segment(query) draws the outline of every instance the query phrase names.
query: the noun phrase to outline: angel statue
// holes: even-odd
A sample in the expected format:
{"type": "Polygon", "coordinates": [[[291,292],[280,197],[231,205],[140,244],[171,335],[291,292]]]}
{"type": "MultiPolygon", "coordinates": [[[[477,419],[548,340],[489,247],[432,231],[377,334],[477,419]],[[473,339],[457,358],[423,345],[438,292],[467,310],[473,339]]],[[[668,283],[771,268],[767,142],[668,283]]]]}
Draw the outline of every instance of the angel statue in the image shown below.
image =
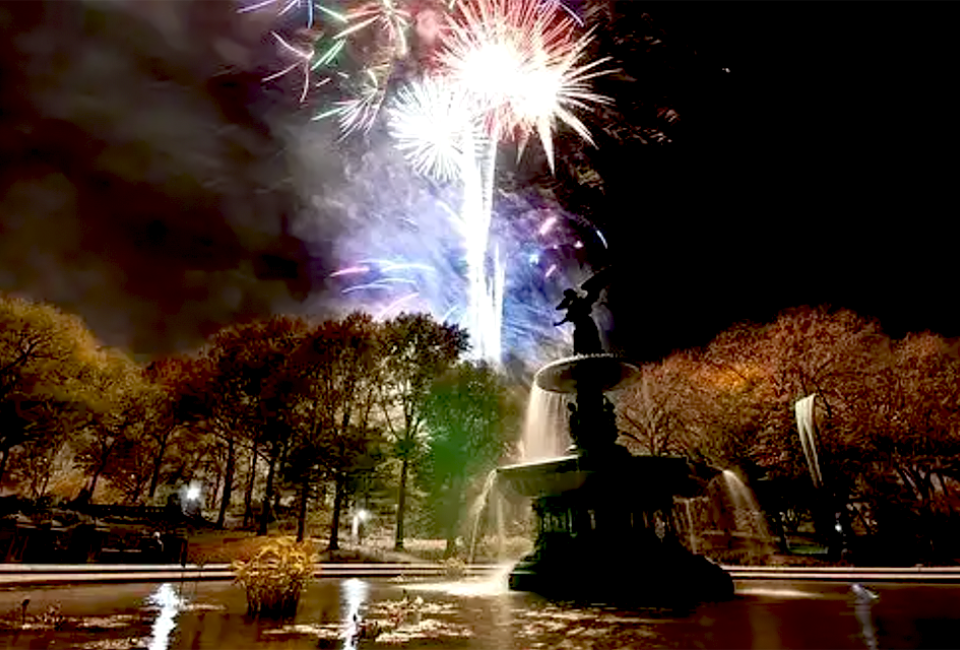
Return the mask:
{"type": "Polygon", "coordinates": [[[553,325],[558,326],[568,322],[574,325],[574,355],[600,354],[604,352],[601,343],[598,329],[591,315],[593,306],[599,298],[600,294],[607,284],[609,267],[606,267],[592,276],[583,283],[580,288],[586,295],[572,288],[564,291],[564,300],[555,308],[558,310],[567,309],[566,317],[553,325]]]}

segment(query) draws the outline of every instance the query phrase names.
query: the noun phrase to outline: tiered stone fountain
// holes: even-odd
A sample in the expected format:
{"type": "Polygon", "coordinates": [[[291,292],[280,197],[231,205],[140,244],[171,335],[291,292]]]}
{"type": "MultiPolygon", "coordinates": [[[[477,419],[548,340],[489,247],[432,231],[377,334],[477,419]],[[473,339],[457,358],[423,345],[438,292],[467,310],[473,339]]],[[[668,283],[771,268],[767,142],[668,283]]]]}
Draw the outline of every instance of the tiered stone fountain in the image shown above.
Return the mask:
{"type": "Polygon", "coordinates": [[[733,580],[719,566],[687,550],[677,538],[678,526],[673,515],[673,497],[694,494],[700,487],[686,460],[680,457],[635,456],[617,442],[618,434],[613,406],[605,394],[618,387],[638,371],[636,367],[600,350],[599,338],[589,311],[597,295],[589,290],[584,299],[570,289],[560,307],[570,309],[566,320],[575,323],[574,356],[548,364],[537,373],[534,380],[540,389],[576,396],[570,407],[569,428],[573,443],[564,456],[500,467],[498,483],[510,492],[533,498],[539,527],[534,550],[514,567],[508,580],[512,590],[536,592],[549,597],[604,602],[627,602],[658,606],[685,606],[708,600],[720,600],[733,596],[733,580]]]}

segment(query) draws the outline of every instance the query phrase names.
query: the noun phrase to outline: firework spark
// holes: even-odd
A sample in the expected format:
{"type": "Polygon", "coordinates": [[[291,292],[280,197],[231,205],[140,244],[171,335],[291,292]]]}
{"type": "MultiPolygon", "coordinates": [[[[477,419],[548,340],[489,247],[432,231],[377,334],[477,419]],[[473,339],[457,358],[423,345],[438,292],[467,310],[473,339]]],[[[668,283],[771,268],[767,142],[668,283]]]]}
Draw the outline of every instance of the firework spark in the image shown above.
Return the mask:
{"type": "Polygon", "coordinates": [[[400,58],[406,57],[409,51],[408,39],[406,35],[411,23],[411,13],[405,9],[402,3],[395,0],[373,0],[363,3],[347,12],[345,17],[347,25],[334,38],[342,39],[372,26],[378,26],[387,39],[388,47],[392,49],[395,57],[400,58]]]}
{"type": "MultiPolygon", "coordinates": [[[[314,8],[314,4],[313,0],[286,0],[282,7],[277,13],[277,17],[281,17],[293,10],[305,5],[307,16],[307,29],[312,28],[313,24],[314,16],[313,12],[314,8]]],[[[247,13],[260,10],[270,6],[275,6],[279,5],[278,0],[261,0],[239,8],[238,13],[247,13]]]]}
{"type": "Polygon", "coordinates": [[[321,112],[312,118],[315,121],[333,118],[337,120],[342,136],[346,137],[355,132],[368,132],[375,123],[386,97],[386,82],[393,68],[388,65],[365,68],[360,74],[352,78],[341,73],[341,77],[353,82],[348,84],[353,90],[351,98],[334,102],[333,107],[321,112]]]}

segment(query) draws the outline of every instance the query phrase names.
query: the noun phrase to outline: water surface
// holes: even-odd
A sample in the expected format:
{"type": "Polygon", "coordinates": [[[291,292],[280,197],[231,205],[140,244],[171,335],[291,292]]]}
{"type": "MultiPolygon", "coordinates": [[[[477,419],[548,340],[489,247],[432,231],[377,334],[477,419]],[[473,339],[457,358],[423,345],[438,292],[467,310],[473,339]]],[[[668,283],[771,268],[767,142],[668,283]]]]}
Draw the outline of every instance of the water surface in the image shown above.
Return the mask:
{"type": "Polygon", "coordinates": [[[326,579],[309,586],[294,620],[283,623],[250,620],[245,616],[246,600],[240,588],[225,582],[166,584],[95,585],[64,588],[38,588],[0,592],[0,613],[5,613],[0,634],[0,647],[34,648],[127,649],[199,648],[221,650],[240,648],[459,648],[485,650],[664,648],[937,648],[960,646],[956,616],[960,613],[960,586],[866,585],[878,598],[874,599],[853,593],[846,584],[770,582],[740,582],[734,601],[704,604],[687,612],[621,608],[550,602],[530,594],[506,592],[494,582],[433,583],[351,579],[326,579]],[[21,603],[28,597],[27,612],[24,617],[21,603]]]}

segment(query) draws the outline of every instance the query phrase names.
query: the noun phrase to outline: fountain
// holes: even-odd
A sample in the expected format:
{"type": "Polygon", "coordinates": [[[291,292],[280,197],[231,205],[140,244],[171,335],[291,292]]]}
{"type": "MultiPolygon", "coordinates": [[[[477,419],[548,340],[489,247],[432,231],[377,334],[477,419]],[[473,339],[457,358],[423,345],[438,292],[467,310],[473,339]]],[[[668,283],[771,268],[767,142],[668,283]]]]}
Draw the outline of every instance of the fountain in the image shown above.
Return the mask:
{"type": "Polygon", "coordinates": [[[604,269],[582,284],[585,296],[569,288],[558,308],[569,310],[563,322],[574,323],[574,356],[545,365],[535,376],[535,385],[541,390],[574,397],[567,407],[571,445],[564,455],[500,467],[498,481],[511,493],[533,498],[538,527],[534,551],[517,563],[508,577],[511,590],[535,592],[548,597],[603,602],[627,602],[658,606],[685,606],[708,600],[721,600],[733,596],[733,582],[729,575],[711,561],[686,549],[677,537],[681,523],[674,520],[673,497],[695,495],[702,486],[683,457],[635,456],[617,442],[618,434],[613,406],[606,395],[638,372],[636,367],[601,349],[599,334],[590,312],[610,273],[604,269]]]}

